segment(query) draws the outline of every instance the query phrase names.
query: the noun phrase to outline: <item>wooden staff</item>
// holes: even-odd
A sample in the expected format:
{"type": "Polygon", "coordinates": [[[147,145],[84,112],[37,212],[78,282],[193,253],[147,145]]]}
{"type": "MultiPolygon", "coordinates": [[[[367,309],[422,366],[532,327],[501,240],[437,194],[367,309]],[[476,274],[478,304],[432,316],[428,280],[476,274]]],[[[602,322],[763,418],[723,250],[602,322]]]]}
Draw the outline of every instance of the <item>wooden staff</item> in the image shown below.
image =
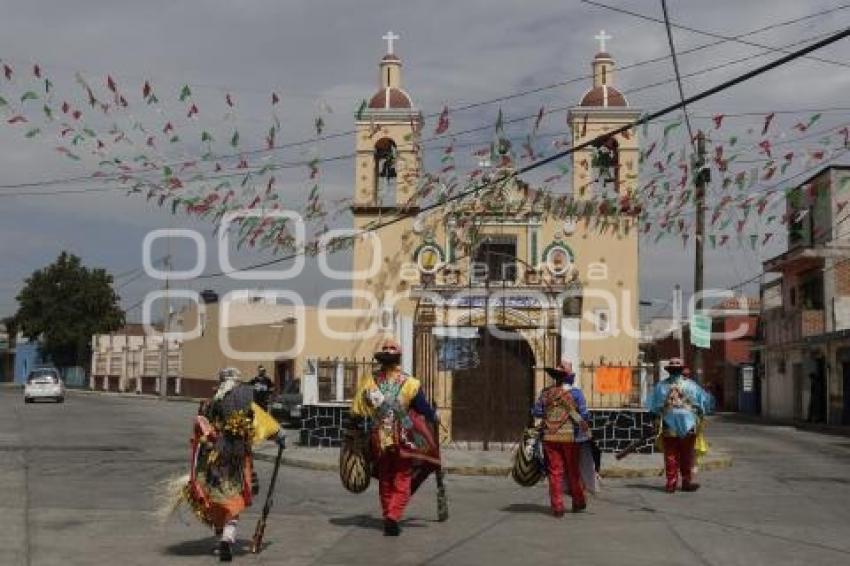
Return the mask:
{"type": "Polygon", "coordinates": [[[277,455],[266,499],[261,516],[257,523],[254,534],[252,539],[251,552],[257,554],[260,550],[262,543],[267,519],[273,503],[273,496],[279,469],[282,459],[284,446],[279,443],[277,455]]]}
{"type": "MultiPolygon", "coordinates": [[[[438,521],[441,522],[447,521],[449,517],[448,500],[444,482],[445,473],[442,466],[442,457],[441,459],[441,465],[435,472],[437,487],[437,499],[438,521]]],[[[440,444],[439,428],[435,426],[435,438],[438,448],[440,444]]]]}

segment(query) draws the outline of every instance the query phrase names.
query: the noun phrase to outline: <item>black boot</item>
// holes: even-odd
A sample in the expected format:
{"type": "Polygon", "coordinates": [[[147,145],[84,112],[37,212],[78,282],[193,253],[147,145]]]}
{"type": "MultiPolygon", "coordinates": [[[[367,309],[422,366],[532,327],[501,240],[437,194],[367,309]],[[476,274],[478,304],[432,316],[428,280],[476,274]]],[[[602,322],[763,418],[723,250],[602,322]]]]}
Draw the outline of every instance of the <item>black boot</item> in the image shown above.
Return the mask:
{"type": "Polygon", "coordinates": [[[384,536],[400,536],[400,528],[398,522],[390,519],[385,519],[384,524],[384,536]]]}
{"type": "Polygon", "coordinates": [[[232,561],[232,553],[231,544],[225,541],[220,541],[219,546],[219,560],[222,562],[228,562],[232,561]]]}

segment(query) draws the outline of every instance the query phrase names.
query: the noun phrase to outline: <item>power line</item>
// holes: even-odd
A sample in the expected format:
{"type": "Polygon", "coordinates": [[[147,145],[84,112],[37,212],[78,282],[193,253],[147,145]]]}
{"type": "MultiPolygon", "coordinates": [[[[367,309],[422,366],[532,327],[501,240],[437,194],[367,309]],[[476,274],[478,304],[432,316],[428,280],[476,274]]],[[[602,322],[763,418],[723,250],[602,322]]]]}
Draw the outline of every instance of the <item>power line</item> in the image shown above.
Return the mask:
{"type": "MultiPolygon", "coordinates": [[[[734,42],[749,46],[768,50],[774,52],[789,53],[784,48],[771,46],[760,43],[750,41],[742,40],[740,36],[728,36],[703,30],[688,26],[676,23],[670,23],[666,13],[666,5],[664,9],[665,16],[663,20],[637,12],[623,8],[609,5],[593,0],[579,0],[583,3],[646,20],[664,24],[668,28],[671,26],[701,35],[720,39],[723,42],[734,42]]],[[[850,64],[844,62],[816,57],[805,57],[808,59],[824,63],[850,68],[850,64]]],[[[849,6],[841,5],[841,9],[849,6]]]]}
{"type": "MultiPolygon", "coordinates": [[[[846,4],[788,20],[761,27],[733,37],[696,46],[679,53],[688,54],[769,30],[787,26],[849,8],[850,4],[846,4]]],[[[578,76],[574,78],[485,100],[457,106],[451,109],[454,113],[493,104],[549,90],[592,78],[593,74],[578,76]]],[[[358,130],[348,130],[277,145],[270,148],[248,150],[236,153],[219,155],[216,159],[226,159],[296,147],[317,143],[355,134],[358,130]]],[[[117,174],[110,176],[99,176],[95,175],[70,177],[26,184],[0,185],[0,188],[22,188],[26,186],[40,186],[44,184],[57,184],[69,182],[118,178],[124,176],[117,174]]],[[[433,137],[421,143],[492,129],[490,124],[480,127],[433,137]]],[[[662,56],[619,67],[619,71],[629,70],[668,59],[671,56],[662,56]]],[[[754,58],[748,57],[684,76],[688,77],[715,70],[754,58]]],[[[632,93],[667,84],[673,80],[666,80],[630,90],[624,93],[632,93]]],[[[524,121],[536,117],[537,113],[516,119],[506,120],[506,124],[524,121]]],[[[798,41],[778,48],[768,48],[779,51],[802,43],[798,41]]],[[[549,110],[545,114],[566,110],[569,106],[549,110]]],[[[441,111],[423,115],[425,119],[438,116],[441,111]]],[[[176,166],[182,164],[185,160],[167,163],[163,165],[176,166]]],[[[303,166],[310,162],[306,161],[292,166],[303,166]]],[[[337,156],[331,160],[339,159],[344,156],[337,156]]]]}
{"type": "MultiPolygon", "coordinates": [[[[325,158],[263,166],[257,166],[247,169],[233,169],[234,173],[209,176],[205,176],[203,180],[244,176],[260,169],[275,170],[303,167],[313,163],[324,163],[350,159],[356,156],[356,153],[347,153],[325,158]]],[[[28,188],[48,185],[91,180],[100,182],[113,179],[139,179],[128,172],[123,172],[110,175],[93,175],[61,178],[34,182],[0,185],[0,189],[28,188]]],[[[765,54],[756,54],[723,63],[684,75],[686,79],[765,56],[765,54]]],[[[471,128],[449,134],[433,136],[419,142],[423,144],[491,129],[492,125],[471,128]]],[[[101,192],[114,190],[117,188],[103,188],[99,189],[84,189],[39,193],[22,192],[18,193],[6,193],[10,196],[24,196],[41,194],[50,195],[69,193],[101,192]]],[[[669,84],[677,79],[667,79],[623,91],[625,95],[669,84]]],[[[504,124],[511,124],[529,120],[538,117],[536,113],[505,120],[504,124]]],[[[820,35],[789,43],[785,47],[799,45],[831,34],[818,34],[820,35]]],[[[571,109],[572,105],[551,108],[543,113],[547,115],[571,109]]],[[[141,174],[160,174],[158,169],[137,172],[141,174]]],[[[233,154],[216,157],[222,159],[244,154],[233,154]]],[[[159,186],[147,180],[142,180],[146,185],[159,186]]],[[[170,163],[171,166],[176,166],[186,161],[170,163]]],[[[474,142],[470,145],[476,145],[483,142],[474,142]]],[[[748,114],[743,112],[737,116],[743,116],[748,114]]],[[[0,192],[0,197],[7,195],[0,192]]],[[[120,188],[126,190],[126,186],[120,188]]],[[[754,115],[759,113],[749,113],[754,115]]]]}
{"type": "MultiPolygon", "coordinates": [[[[72,188],[50,191],[36,191],[0,192],[0,197],[41,196],[55,196],[67,194],[71,195],[123,191],[129,190],[125,185],[93,188],[72,188]]],[[[774,147],[795,143],[811,138],[826,135],[845,126],[850,127],[850,123],[842,123],[834,126],[787,139],[778,140],[773,143],[774,147]]],[[[817,112],[821,113],[850,111],[850,107],[835,107],[831,108],[809,108],[794,110],[771,110],[775,114],[793,114],[817,112]]],[[[232,173],[223,173],[204,177],[203,181],[213,181],[225,178],[240,177],[258,171],[258,167],[236,170],[232,173]]],[[[763,116],[765,112],[736,113],[723,115],[728,118],[755,116],[763,116]]],[[[762,163],[772,160],[768,159],[748,160],[736,159],[736,163],[744,164],[753,163],[762,163]]],[[[758,148],[758,144],[752,144],[741,149],[736,153],[740,155],[758,148]]],[[[472,147],[480,145],[480,141],[461,144],[454,144],[453,147],[472,147]]],[[[156,188],[162,188],[159,184],[142,179],[143,184],[156,188]]],[[[549,137],[562,137],[565,132],[549,134],[549,137]]],[[[347,157],[347,154],[328,159],[338,159],[347,157]]],[[[696,116],[700,118],[711,119],[713,116],[696,116]]],[[[766,191],[769,192],[779,185],[774,185],[766,191]]],[[[1,188],[12,188],[13,184],[0,187],[1,188]]],[[[33,184],[22,184],[27,187],[33,184]]],[[[785,182],[791,178],[781,181],[785,182]]]]}
{"type": "MultiPolygon", "coordinates": [[[[498,183],[503,183],[522,174],[567,156],[575,152],[598,144],[617,135],[688,105],[711,96],[790,62],[828,45],[850,36],[850,27],[808,46],[700,92],[682,101],[672,104],[653,113],[644,116],[635,121],[593,138],[548,157],[514,170],[496,180],[484,182],[476,187],[459,193],[436,203],[417,209],[415,213],[420,214],[443,206],[479,192],[498,183]]],[[[351,240],[363,234],[376,231],[409,218],[412,214],[408,212],[394,218],[363,230],[357,235],[338,240],[351,240]]],[[[306,248],[283,257],[254,264],[236,271],[245,271],[257,269],[298,257],[307,253],[306,248]]],[[[222,271],[208,274],[200,275],[198,279],[217,277],[231,273],[222,271]]]]}
{"type": "MultiPolygon", "coordinates": [[[[661,4],[664,17],[664,20],[671,58],[672,60],[677,87],[681,101],[685,101],[685,96],[677,57],[672,34],[666,0],[661,0],[661,4]]],[[[693,130],[687,107],[683,104],[682,109],[688,133],[691,146],[695,143],[693,130]]]]}

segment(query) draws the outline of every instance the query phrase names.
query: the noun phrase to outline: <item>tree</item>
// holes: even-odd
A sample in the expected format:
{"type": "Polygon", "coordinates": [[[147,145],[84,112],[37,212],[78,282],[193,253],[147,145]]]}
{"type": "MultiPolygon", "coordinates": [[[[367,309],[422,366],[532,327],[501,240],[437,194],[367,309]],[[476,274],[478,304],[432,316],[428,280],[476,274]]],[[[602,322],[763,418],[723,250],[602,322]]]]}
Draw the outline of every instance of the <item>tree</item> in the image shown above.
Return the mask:
{"type": "Polygon", "coordinates": [[[112,288],[113,278],[102,268],[89,269],[83,265],[79,257],[63,251],[54,263],[32,273],[26,281],[23,289],[16,297],[19,307],[14,317],[14,326],[30,339],[41,339],[43,352],[58,366],[77,365],[88,356],[92,335],[116,330],[124,324],[124,312],[119,306],[119,297],[112,288]]]}

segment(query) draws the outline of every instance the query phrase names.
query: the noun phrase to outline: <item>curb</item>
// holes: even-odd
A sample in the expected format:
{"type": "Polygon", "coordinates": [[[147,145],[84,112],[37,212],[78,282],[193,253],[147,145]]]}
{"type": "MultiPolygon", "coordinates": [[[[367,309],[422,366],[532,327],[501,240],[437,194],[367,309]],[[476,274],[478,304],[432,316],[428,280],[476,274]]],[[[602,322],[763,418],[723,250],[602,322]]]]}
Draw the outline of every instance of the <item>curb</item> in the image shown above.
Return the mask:
{"type": "MultiPolygon", "coordinates": [[[[464,476],[495,477],[510,477],[511,467],[507,466],[456,466],[448,465],[443,468],[448,475],[464,476]]],[[[603,468],[600,474],[601,478],[627,479],[656,477],[663,474],[663,468],[660,464],[657,468],[627,468],[619,467],[603,468]]],[[[285,452],[280,464],[285,466],[316,471],[337,472],[339,468],[336,462],[317,461],[295,456],[286,457],[285,452]]],[[[725,454],[719,454],[705,461],[700,468],[700,471],[714,471],[728,468],[733,465],[733,458],[725,454]]],[[[255,451],[254,458],[261,461],[274,462],[275,456],[255,451]]]]}
{"type": "Polygon", "coordinates": [[[201,402],[204,398],[198,398],[179,396],[169,396],[164,398],[154,394],[147,394],[128,392],[103,391],[86,389],[77,389],[69,388],[65,391],[89,395],[97,395],[117,397],[137,399],[158,400],[162,400],[172,402],[190,402],[197,403],[201,402]]]}

